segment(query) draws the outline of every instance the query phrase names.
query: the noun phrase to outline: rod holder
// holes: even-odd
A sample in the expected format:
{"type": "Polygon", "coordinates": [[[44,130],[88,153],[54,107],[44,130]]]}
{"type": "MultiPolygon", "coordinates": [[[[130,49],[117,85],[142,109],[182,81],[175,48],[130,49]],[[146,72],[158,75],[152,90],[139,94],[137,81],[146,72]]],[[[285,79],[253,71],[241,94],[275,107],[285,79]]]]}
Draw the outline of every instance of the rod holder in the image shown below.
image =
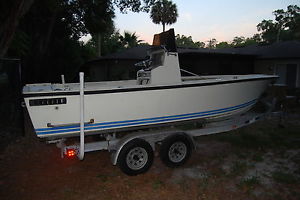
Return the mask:
{"type": "Polygon", "coordinates": [[[82,72],[79,73],[80,81],[80,144],[79,155],[79,159],[82,160],[84,159],[84,150],[85,152],[84,145],[85,145],[84,138],[84,124],[85,126],[84,119],[84,73],[82,72]]]}

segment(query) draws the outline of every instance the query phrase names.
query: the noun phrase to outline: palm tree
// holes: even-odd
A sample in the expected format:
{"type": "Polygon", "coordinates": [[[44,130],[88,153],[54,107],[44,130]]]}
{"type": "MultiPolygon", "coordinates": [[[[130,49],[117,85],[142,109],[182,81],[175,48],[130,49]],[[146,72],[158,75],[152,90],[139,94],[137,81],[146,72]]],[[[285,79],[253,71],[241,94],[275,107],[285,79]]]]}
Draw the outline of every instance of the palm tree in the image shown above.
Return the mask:
{"type": "Polygon", "coordinates": [[[165,31],[165,25],[167,25],[175,23],[177,20],[178,15],[177,11],[177,7],[176,4],[172,3],[172,1],[166,0],[159,0],[152,6],[151,10],[150,17],[155,24],[160,24],[160,22],[163,26],[163,31],[165,31]]]}
{"type": "Polygon", "coordinates": [[[135,32],[133,33],[129,33],[131,32],[124,31],[124,36],[121,35],[120,38],[120,40],[122,44],[125,48],[130,48],[138,46],[138,44],[142,42],[144,40],[138,40],[138,37],[135,32]]]}

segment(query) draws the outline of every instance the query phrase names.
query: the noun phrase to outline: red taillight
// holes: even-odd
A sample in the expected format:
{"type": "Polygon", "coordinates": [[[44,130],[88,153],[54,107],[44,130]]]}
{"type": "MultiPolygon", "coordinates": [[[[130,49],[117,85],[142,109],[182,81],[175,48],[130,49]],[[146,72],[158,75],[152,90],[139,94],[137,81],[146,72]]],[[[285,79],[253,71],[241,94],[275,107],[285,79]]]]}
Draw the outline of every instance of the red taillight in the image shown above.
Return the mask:
{"type": "Polygon", "coordinates": [[[76,154],[76,150],[74,149],[67,149],[66,152],[66,156],[69,157],[74,157],[76,154]]]}

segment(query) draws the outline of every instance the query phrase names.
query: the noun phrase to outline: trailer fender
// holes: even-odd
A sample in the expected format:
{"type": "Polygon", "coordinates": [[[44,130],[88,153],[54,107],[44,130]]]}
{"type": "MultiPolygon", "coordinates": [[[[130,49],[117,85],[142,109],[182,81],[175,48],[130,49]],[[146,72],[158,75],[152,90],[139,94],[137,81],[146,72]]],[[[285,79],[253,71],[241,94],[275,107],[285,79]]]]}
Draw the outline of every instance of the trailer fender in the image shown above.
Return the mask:
{"type": "MultiPolygon", "coordinates": [[[[111,160],[113,165],[116,165],[118,160],[119,155],[122,149],[126,144],[135,139],[139,138],[140,139],[144,139],[138,136],[134,137],[130,136],[132,137],[125,138],[119,141],[113,148],[113,150],[111,150],[111,160]]],[[[147,141],[147,140],[144,141],[148,142],[151,146],[153,151],[155,150],[154,148],[154,144],[151,144],[153,143],[147,141]]]]}
{"type": "Polygon", "coordinates": [[[113,165],[116,165],[118,160],[119,155],[123,147],[129,142],[137,138],[142,139],[149,143],[151,146],[153,151],[155,151],[155,144],[160,141],[163,141],[166,137],[177,134],[183,135],[188,139],[191,144],[193,150],[194,150],[196,146],[194,140],[192,136],[183,132],[173,131],[170,131],[166,132],[160,132],[162,133],[157,132],[152,134],[140,134],[138,133],[134,135],[128,135],[126,138],[126,136],[113,146],[110,152],[111,152],[111,160],[113,165]]]}

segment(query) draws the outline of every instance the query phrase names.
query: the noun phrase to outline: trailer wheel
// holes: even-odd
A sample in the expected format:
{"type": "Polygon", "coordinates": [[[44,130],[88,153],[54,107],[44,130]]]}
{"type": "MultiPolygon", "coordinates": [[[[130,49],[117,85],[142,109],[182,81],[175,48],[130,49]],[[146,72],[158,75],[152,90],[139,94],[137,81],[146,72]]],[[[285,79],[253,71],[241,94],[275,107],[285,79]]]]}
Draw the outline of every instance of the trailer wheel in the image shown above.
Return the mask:
{"type": "Polygon", "coordinates": [[[144,140],[140,139],[135,139],[125,144],[125,145],[122,149],[118,157],[118,159],[117,164],[122,171],[126,174],[132,176],[140,174],[146,172],[151,166],[153,162],[153,150],[150,144],[144,140]]]}
{"type": "Polygon", "coordinates": [[[167,166],[173,168],[178,167],[184,164],[189,158],[191,154],[192,148],[192,144],[190,140],[187,136],[183,135],[173,135],[175,136],[170,136],[165,139],[162,143],[160,150],[160,157],[163,163],[167,166]]]}

